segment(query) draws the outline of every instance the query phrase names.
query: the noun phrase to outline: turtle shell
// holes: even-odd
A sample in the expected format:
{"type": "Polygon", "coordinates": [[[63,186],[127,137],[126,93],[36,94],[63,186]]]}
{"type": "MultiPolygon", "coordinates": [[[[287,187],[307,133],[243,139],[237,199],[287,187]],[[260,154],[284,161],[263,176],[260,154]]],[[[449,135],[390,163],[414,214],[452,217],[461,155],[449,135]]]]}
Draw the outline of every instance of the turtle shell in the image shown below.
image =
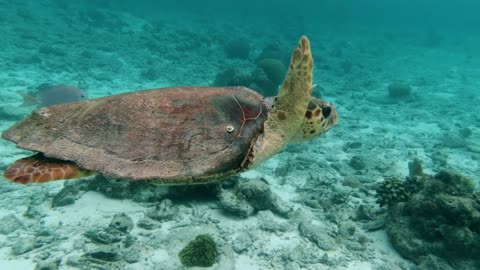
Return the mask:
{"type": "Polygon", "coordinates": [[[246,87],[215,88],[203,87],[181,87],[140,91],[84,101],[41,108],[36,110],[25,119],[3,133],[2,137],[15,143],[18,147],[43,153],[45,156],[74,162],[84,169],[95,171],[110,177],[138,180],[157,180],[161,182],[174,184],[211,182],[243,170],[248,166],[248,158],[256,139],[263,131],[263,125],[267,117],[267,110],[262,96],[246,87]]]}

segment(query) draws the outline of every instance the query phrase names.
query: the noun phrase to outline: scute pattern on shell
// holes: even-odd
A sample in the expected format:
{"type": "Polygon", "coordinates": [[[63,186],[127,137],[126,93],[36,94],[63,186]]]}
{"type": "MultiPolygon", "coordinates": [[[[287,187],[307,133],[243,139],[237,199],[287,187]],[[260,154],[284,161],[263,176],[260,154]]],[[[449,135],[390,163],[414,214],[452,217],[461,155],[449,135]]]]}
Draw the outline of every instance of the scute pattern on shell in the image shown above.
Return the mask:
{"type": "Polygon", "coordinates": [[[82,168],[98,172],[110,177],[138,180],[155,179],[162,183],[181,184],[210,182],[241,171],[251,148],[252,141],[263,131],[263,123],[267,116],[267,110],[263,102],[263,97],[250,89],[242,87],[216,88],[201,87],[184,87],[149,90],[134,92],[75,103],[58,105],[38,110],[21,122],[3,133],[3,138],[17,143],[18,147],[43,153],[48,157],[75,162],[82,168]],[[227,126],[235,127],[233,132],[227,132],[227,126]]]}

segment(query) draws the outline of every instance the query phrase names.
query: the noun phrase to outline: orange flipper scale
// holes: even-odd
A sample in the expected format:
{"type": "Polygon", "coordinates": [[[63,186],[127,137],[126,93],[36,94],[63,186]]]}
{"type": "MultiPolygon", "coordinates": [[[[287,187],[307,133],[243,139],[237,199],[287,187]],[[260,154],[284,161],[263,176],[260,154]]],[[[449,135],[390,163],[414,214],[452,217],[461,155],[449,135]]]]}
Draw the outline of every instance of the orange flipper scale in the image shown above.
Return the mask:
{"type": "Polygon", "coordinates": [[[77,178],[94,174],[93,172],[81,168],[73,162],[60,160],[46,157],[39,153],[29,157],[18,160],[5,171],[3,175],[7,179],[11,180],[12,182],[24,184],[33,183],[40,183],[57,180],[77,178]]]}

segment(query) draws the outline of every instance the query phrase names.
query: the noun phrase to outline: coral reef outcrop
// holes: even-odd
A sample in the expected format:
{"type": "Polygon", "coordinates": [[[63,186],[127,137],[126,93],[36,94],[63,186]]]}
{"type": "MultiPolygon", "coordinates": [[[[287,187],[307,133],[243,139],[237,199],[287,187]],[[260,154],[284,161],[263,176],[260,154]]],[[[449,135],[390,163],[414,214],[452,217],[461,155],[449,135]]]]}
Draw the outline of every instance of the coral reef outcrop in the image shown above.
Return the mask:
{"type": "Polygon", "coordinates": [[[476,191],[472,180],[462,175],[444,170],[433,176],[424,174],[418,163],[412,162],[410,166],[410,174],[405,181],[395,180],[389,180],[381,184],[378,189],[379,205],[387,205],[387,214],[386,227],[387,233],[393,245],[402,256],[421,265],[425,264],[433,258],[456,269],[479,269],[480,265],[480,209],[480,192],[476,191]]]}

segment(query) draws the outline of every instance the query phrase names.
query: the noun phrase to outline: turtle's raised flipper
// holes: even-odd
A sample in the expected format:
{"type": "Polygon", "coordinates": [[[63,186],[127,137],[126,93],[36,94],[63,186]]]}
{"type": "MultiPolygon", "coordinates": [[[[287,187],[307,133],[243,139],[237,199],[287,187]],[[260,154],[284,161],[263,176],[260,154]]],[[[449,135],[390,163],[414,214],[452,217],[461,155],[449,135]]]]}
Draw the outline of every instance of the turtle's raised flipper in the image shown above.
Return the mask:
{"type": "Polygon", "coordinates": [[[252,166],[256,166],[268,158],[280,151],[297,133],[303,122],[308,105],[312,95],[313,86],[312,82],[313,74],[313,60],[311,52],[309,40],[303,35],[292,54],[287,75],[274,102],[269,112],[267,121],[264,124],[264,131],[263,136],[258,139],[253,148],[253,154],[250,162],[252,166]]]}
{"type": "Polygon", "coordinates": [[[39,183],[56,180],[77,178],[93,174],[93,172],[82,169],[72,162],[55,159],[46,157],[39,153],[29,157],[20,159],[18,160],[6,170],[3,174],[5,178],[17,183],[25,184],[32,183],[39,183]]]}
{"type": "MultiPolygon", "coordinates": [[[[287,122],[297,128],[302,123],[304,115],[310,100],[312,93],[314,87],[312,83],[313,73],[313,60],[309,41],[306,36],[302,36],[297,47],[292,54],[287,75],[279,91],[275,105],[276,114],[284,114],[285,117],[279,117],[279,119],[287,122]]],[[[289,132],[295,132],[291,128],[289,132]]]]}

